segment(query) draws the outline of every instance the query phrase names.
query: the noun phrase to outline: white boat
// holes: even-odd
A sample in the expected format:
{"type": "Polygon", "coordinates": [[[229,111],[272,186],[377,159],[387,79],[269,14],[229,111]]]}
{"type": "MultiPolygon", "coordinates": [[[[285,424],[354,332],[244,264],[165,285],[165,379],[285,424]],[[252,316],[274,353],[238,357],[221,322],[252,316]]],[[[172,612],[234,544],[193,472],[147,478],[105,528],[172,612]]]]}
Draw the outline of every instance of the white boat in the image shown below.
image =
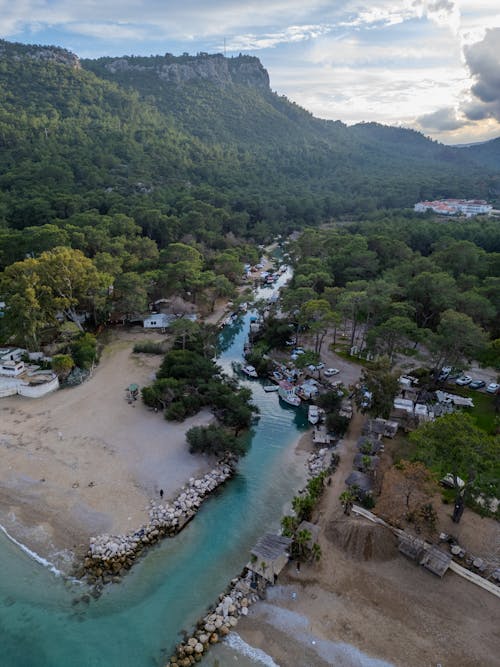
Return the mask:
{"type": "Polygon", "coordinates": [[[255,368],[254,367],[250,365],[245,365],[247,366],[243,366],[241,370],[245,374],[249,377],[256,378],[258,377],[258,375],[255,368]]]}
{"type": "Polygon", "coordinates": [[[278,391],[278,386],[276,385],[266,385],[264,386],[263,387],[264,391],[268,393],[278,391]]]}
{"type": "Polygon", "coordinates": [[[312,425],[316,425],[318,423],[320,414],[319,411],[318,406],[314,405],[309,405],[308,410],[308,420],[312,425]]]}
{"type": "Polygon", "coordinates": [[[287,403],[297,408],[301,403],[301,399],[296,395],[295,390],[295,386],[288,381],[282,380],[284,381],[279,382],[278,393],[279,397],[283,399],[287,403]]]}

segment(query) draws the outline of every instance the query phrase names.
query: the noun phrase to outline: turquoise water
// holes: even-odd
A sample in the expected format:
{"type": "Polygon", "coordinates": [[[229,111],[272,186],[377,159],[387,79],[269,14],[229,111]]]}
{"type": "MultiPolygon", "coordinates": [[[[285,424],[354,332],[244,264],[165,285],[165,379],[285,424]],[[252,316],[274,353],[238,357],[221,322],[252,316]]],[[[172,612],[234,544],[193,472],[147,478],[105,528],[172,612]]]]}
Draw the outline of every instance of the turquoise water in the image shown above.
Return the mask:
{"type": "MultiPolygon", "coordinates": [[[[249,454],[240,462],[238,474],[205,504],[193,522],[176,538],[164,541],[148,553],[129,573],[120,585],[107,587],[102,597],[87,604],[74,602],[82,592],[78,584],[69,585],[25,554],[0,533],[0,611],[1,667],[152,667],[166,662],[183,629],[189,630],[233,577],[240,573],[247,561],[250,548],[265,530],[277,526],[285,505],[302,482],[291,452],[293,443],[307,424],[305,412],[280,405],[276,394],[265,394],[259,381],[245,381],[253,389],[254,401],[262,411],[250,435],[249,454]]],[[[220,363],[228,371],[232,360],[239,360],[250,322],[250,313],[222,333],[220,363]]]]}

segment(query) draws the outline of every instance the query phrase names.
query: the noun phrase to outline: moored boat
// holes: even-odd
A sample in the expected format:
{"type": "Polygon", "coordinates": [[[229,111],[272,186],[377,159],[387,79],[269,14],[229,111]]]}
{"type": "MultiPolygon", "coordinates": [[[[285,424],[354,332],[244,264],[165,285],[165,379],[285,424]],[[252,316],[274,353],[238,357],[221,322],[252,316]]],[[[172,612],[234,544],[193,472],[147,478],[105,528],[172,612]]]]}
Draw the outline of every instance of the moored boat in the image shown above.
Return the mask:
{"type": "Polygon", "coordinates": [[[287,403],[295,407],[301,406],[301,399],[295,394],[295,386],[286,380],[279,381],[278,391],[278,395],[287,403]]]}
{"type": "Polygon", "coordinates": [[[308,408],[308,420],[312,425],[316,425],[318,423],[320,414],[319,411],[318,406],[311,404],[308,408]]]}
{"type": "Polygon", "coordinates": [[[258,376],[256,369],[252,366],[251,365],[247,365],[242,367],[241,371],[249,377],[255,378],[259,377],[258,376]]]}
{"type": "Polygon", "coordinates": [[[264,385],[263,388],[266,393],[274,392],[278,391],[278,386],[276,385],[264,385]]]}

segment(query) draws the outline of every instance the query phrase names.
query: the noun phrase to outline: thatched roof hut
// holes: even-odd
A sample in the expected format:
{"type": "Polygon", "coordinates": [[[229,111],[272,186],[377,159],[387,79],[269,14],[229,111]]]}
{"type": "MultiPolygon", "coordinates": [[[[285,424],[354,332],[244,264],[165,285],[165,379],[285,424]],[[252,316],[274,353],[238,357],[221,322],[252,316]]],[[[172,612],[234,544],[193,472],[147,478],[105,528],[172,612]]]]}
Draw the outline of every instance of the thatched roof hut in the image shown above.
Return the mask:
{"type": "Polygon", "coordinates": [[[247,566],[249,570],[271,582],[274,583],[276,578],[287,563],[289,558],[289,548],[293,539],[269,533],[265,533],[259,540],[251,551],[251,559],[247,566]]]}
{"type": "Polygon", "coordinates": [[[372,491],[373,487],[373,482],[369,476],[359,471],[353,471],[348,477],[345,481],[346,485],[351,488],[356,487],[359,491],[359,495],[362,496],[370,495],[372,491]]]}
{"type": "Polygon", "coordinates": [[[307,546],[310,549],[312,549],[313,544],[317,542],[319,537],[320,527],[316,524],[311,523],[307,521],[302,521],[298,527],[298,531],[307,530],[311,535],[311,539],[308,541],[307,546]]]}
{"type": "Polygon", "coordinates": [[[376,456],[366,455],[361,452],[355,455],[353,464],[356,469],[360,471],[375,471],[379,463],[379,457],[376,456]]]}
{"type": "Polygon", "coordinates": [[[380,440],[372,436],[364,435],[359,438],[357,442],[357,446],[358,450],[365,452],[366,449],[366,454],[371,455],[377,454],[383,447],[383,445],[380,440]]]}

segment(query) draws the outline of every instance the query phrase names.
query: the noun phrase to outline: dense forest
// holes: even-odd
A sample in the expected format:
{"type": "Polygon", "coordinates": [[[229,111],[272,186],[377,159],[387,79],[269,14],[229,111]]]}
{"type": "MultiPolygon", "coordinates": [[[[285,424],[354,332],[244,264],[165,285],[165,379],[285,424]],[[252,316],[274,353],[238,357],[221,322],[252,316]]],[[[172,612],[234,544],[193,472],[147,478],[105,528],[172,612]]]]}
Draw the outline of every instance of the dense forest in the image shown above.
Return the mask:
{"type": "MultiPolygon", "coordinates": [[[[245,56],[228,59],[220,55],[132,57],[80,61],[75,55],[58,48],[21,45],[0,41],[0,300],[8,305],[0,322],[3,338],[33,347],[60,330],[62,317],[81,330],[80,315],[83,311],[93,327],[106,322],[112,310],[130,314],[145,312],[156,299],[176,296],[209,313],[218,297],[231,297],[242,278],[244,265],[258,262],[258,245],[278,235],[340,218],[361,225],[385,226],[386,209],[412,206],[417,199],[437,196],[482,196],[494,200],[500,191],[500,169],[487,145],[465,150],[442,146],[413,131],[367,123],[348,128],[343,123],[320,120],[270,89],[267,72],[256,58],[245,56]]],[[[355,280],[376,280],[404,249],[384,250],[379,242],[380,258],[370,246],[365,254],[328,258],[338,289],[355,280]]],[[[488,300],[487,269],[464,290],[488,300]]],[[[415,241],[427,256],[434,240],[430,221],[415,241]]],[[[404,229],[411,238],[412,225],[394,225],[387,235],[390,248],[404,229]]],[[[480,322],[493,328],[499,325],[487,308],[480,322]]],[[[419,326],[436,325],[436,316],[423,315],[419,326]]],[[[476,233],[492,244],[486,225],[476,233]]],[[[475,241],[488,252],[499,250],[475,241]]]]}

